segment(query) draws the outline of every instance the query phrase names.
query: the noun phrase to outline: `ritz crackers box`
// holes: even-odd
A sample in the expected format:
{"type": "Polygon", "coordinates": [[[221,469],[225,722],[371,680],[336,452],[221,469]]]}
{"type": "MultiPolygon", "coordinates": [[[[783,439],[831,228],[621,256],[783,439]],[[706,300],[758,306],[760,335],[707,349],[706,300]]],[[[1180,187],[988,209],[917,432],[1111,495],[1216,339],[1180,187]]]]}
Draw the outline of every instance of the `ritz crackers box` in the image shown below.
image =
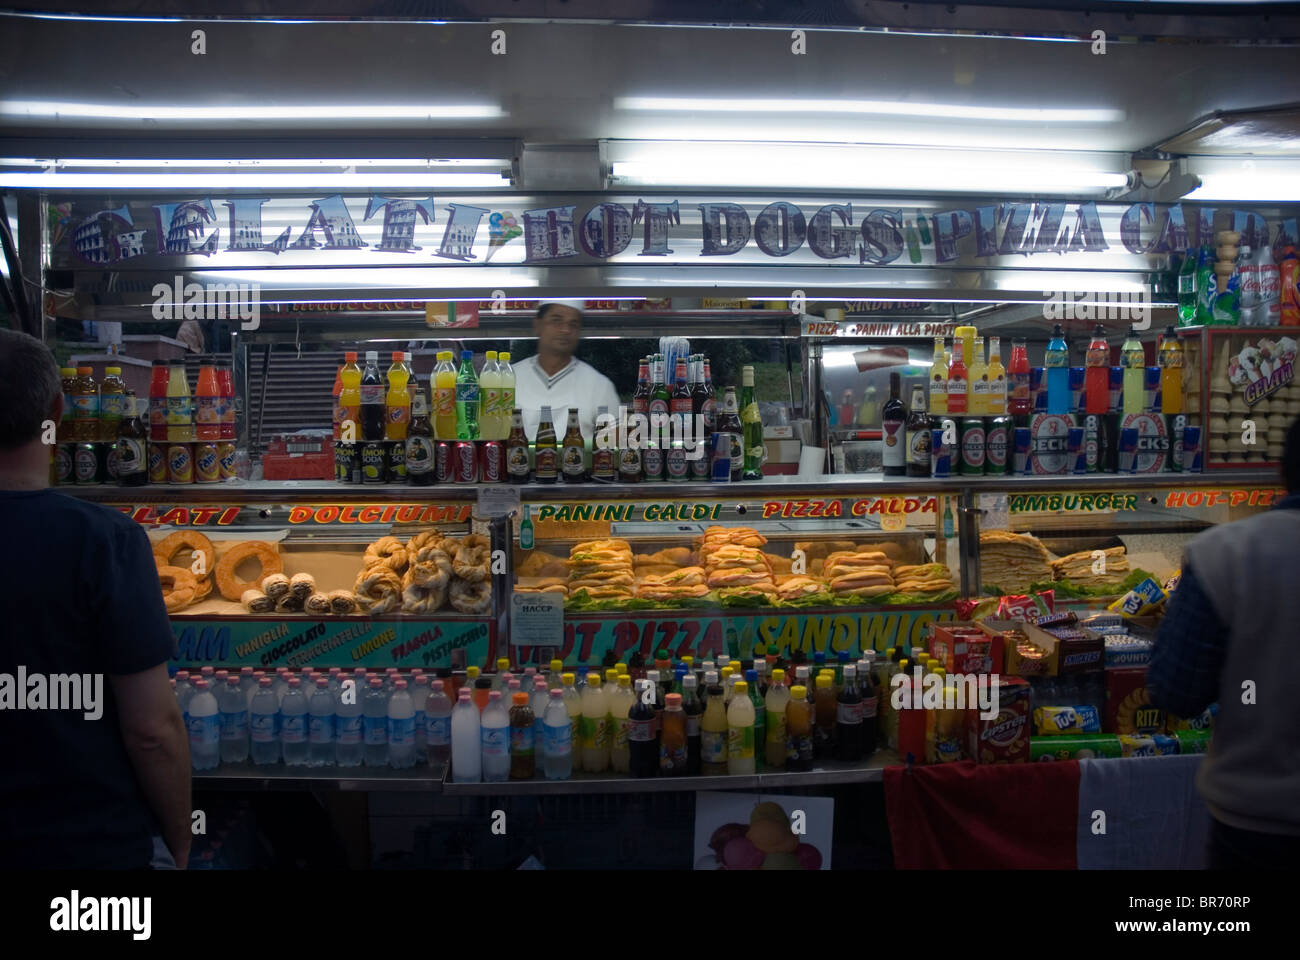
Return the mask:
{"type": "Polygon", "coordinates": [[[998,715],[991,719],[982,718],[978,710],[967,710],[967,724],[968,756],[979,763],[1011,763],[1028,762],[1030,758],[1030,685],[1024,678],[1003,675],[998,679],[998,715]]]}
{"type": "Polygon", "coordinates": [[[1106,669],[1106,707],[1103,719],[1103,731],[1107,733],[1145,735],[1163,733],[1166,725],[1165,711],[1151,704],[1146,685],[1147,668],[1143,666],[1106,669]]]}

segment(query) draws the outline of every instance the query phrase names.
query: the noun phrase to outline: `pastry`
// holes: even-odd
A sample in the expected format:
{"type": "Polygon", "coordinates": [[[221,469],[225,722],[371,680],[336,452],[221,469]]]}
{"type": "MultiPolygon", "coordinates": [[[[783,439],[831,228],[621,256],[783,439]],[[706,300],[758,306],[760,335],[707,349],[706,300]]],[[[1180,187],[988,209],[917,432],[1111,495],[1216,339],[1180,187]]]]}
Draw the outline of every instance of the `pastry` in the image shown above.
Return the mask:
{"type": "Polygon", "coordinates": [[[269,575],[282,572],[282,563],[276,548],[271,544],[260,541],[247,541],[238,544],[225,553],[217,563],[215,573],[218,588],[225,599],[238,602],[246,589],[256,586],[269,575]],[[241,563],[250,558],[257,558],[261,566],[258,576],[250,581],[239,580],[235,575],[235,571],[241,563]]]}
{"type": "Polygon", "coordinates": [[[336,615],[345,615],[355,613],[358,607],[358,603],[355,597],[351,592],[343,590],[334,590],[327,595],[332,612],[336,615]]]}
{"type": "Polygon", "coordinates": [[[275,608],[277,613],[295,613],[302,612],[304,608],[304,601],[298,598],[291,593],[287,593],[278,600],[275,608]]]}
{"type": "Polygon", "coordinates": [[[393,570],[399,576],[405,573],[407,565],[407,549],[396,537],[388,536],[378,539],[367,547],[364,557],[365,566],[378,565],[383,565],[393,570]]]}
{"type": "Polygon", "coordinates": [[[402,580],[391,568],[383,564],[376,564],[361,571],[354,586],[354,593],[358,601],[372,614],[382,614],[390,612],[400,605],[402,594],[402,580]]]}
{"type": "Polygon", "coordinates": [[[294,597],[305,603],[306,599],[316,592],[316,584],[314,578],[308,573],[297,573],[289,580],[290,591],[294,597]]]}
{"type": "Polygon", "coordinates": [[[245,591],[241,597],[240,602],[249,613],[256,614],[263,614],[273,612],[275,608],[275,602],[260,590],[250,589],[245,591]]]}
{"type": "Polygon", "coordinates": [[[469,614],[480,614],[488,611],[491,604],[491,587],[489,582],[485,581],[472,582],[458,579],[452,581],[449,593],[451,604],[458,611],[469,614]]]}
{"type": "Polygon", "coordinates": [[[161,566],[157,571],[167,611],[172,612],[182,609],[194,602],[198,588],[193,574],[186,568],[170,566],[161,566]]]}
{"type": "Polygon", "coordinates": [[[261,589],[271,600],[277,602],[290,592],[291,586],[290,579],[282,573],[274,573],[262,579],[261,589]]]}
{"type": "Polygon", "coordinates": [[[161,558],[163,566],[174,565],[188,567],[195,576],[204,577],[212,573],[216,555],[212,542],[202,533],[191,530],[174,532],[153,546],[153,552],[161,558]],[[196,572],[193,561],[183,564],[171,564],[174,557],[183,547],[195,554],[202,554],[202,560],[196,572]]]}
{"type": "Polygon", "coordinates": [[[332,612],[331,602],[328,595],[321,593],[312,593],[306,599],[304,603],[304,609],[307,613],[318,616],[327,615],[332,612]]]}
{"type": "Polygon", "coordinates": [[[456,577],[469,582],[479,582],[486,581],[490,575],[490,541],[485,537],[477,535],[469,535],[461,539],[457,550],[452,561],[452,570],[456,577]]]}

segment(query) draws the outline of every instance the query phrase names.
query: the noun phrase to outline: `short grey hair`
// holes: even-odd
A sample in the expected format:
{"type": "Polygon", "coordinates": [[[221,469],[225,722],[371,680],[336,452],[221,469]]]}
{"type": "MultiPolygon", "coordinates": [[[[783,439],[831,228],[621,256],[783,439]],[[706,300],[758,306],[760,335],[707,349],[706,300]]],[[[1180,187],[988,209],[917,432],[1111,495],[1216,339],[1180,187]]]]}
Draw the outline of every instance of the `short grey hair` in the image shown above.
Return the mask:
{"type": "Polygon", "coordinates": [[[51,417],[56,400],[62,389],[59,369],[52,353],[46,345],[28,334],[14,330],[0,328],[0,450],[11,450],[25,445],[41,435],[43,422],[51,417]]]}

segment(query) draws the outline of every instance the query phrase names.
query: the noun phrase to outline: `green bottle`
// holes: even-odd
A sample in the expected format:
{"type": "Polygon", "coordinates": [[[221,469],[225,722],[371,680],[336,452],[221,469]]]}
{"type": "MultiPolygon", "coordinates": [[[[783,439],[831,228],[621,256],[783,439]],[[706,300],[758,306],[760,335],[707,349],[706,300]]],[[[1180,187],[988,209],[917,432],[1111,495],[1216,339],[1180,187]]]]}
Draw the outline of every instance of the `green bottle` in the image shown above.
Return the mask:
{"type": "Polygon", "coordinates": [[[534,527],[530,517],[530,507],[527,503],[522,506],[522,516],[519,539],[521,550],[531,550],[534,546],[534,527]]]}
{"type": "Polygon", "coordinates": [[[915,264],[921,263],[922,257],[921,251],[918,242],[916,233],[910,220],[905,222],[905,238],[910,261],[915,264]]]}
{"type": "Polygon", "coordinates": [[[742,429],[744,448],[744,461],[742,480],[754,480],[763,478],[762,469],[764,449],[762,423],[754,387],[754,370],[752,366],[747,365],[742,368],[742,389],[740,401],[742,429]]]}
{"type": "Polygon", "coordinates": [[[1196,271],[1196,303],[1195,324],[1206,326],[1213,324],[1213,305],[1216,293],[1216,277],[1213,270],[1214,256],[1208,245],[1202,245],[1198,256],[1196,271]]]}
{"type": "Polygon", "coordinates": [[[928,222],[926,217],[922,212],[918,210],[916,223],[919,231],[921,242],[926,245],[930,245],[932,241],[931,235],[928,226],[928,222]]]}
{"type": "Polygon", "coordinates": [[[480,438],[480,384],[473,365],[472,351],[466,350],[462,352],[462,363],[457,375],[455,389],[457,424],[457,435],[459,440],[476,440],[480,438]]]}
{"type": "Polygon", "coordinates": [[[1197,296],[1197,275],[1198,253],[1189,248],[1185,251],[1178,279],[1178,305],[1177,312],[1180,326],[1188,326],[1196,324],[1197,296]]]}

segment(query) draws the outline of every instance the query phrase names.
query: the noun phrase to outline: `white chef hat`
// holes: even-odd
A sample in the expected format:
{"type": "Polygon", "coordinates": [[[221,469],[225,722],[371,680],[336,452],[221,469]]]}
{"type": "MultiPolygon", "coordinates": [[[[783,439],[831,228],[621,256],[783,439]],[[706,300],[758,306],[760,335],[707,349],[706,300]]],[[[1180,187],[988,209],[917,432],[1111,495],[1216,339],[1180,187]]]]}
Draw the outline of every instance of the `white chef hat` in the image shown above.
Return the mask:
{"type": "Polygon", "coordinates": [[[585,309],[585,301],[580,299],[560,299],[552,298],[542,300],[539,304],[539,310],[551,304],[560,305],[572,308],[581,314],[585,309]]]}

